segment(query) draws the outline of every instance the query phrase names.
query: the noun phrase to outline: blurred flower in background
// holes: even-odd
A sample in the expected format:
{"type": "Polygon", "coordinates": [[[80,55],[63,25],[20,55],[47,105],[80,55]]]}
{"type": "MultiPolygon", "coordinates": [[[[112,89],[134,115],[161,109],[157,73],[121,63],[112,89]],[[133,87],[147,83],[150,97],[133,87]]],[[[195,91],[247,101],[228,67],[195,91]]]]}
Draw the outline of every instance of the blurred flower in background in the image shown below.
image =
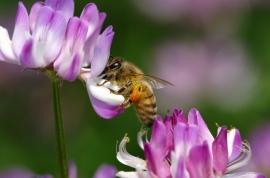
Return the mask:
{"type": "Polygon", "coordinates": [[[252,66],[243,49],[239,43],[232,41],[212,42],[200,42],[186,43],[174,41],[169,41],[162,44],[156,48],[154,53],[155,65],[153,73],[159,77],[169,81],[175,85],[174,87],[167,87],[162,90],[157,92],[160,105],[170,107],[183,105],[188,106],[195,105],[201,101],[206,100],[222,107],[227,107],[231,109],[245,106],[252,97],[252,92],[256,83],[257,74],[254,66],[252,66]]]}
{"type": "Polygon", "coordinates": [[[254,129],[249,135],[250,135],[249,139],[252,150],[253,155],[251,159],[249,164],[243,167],[242,170],[247,171],[245,170],[255,171],[259,171],[263,173],[268,177],[270,176],[270,169],[269,171],[270,165],[270,161],[269,157],[270,151],[270,122],[261,124],[254,129]]]}
{"type": "MultiPolygon", "coordinates": [[[[48,175],[44,175],[38,176],[25,169],[19,168],[11,168],[11,169],[4,171],[0,173],[0,178],[53,178],[53,176],[46,174],[48,175]]],[[[104,164],[105,165],[101,165],[95,173],[93,177],[94,178],[115,178],[116,170],[117,169],[113,166],[104,164]]],[[[70,162],[69,165],[69,178],[77,178],[77,170],[76,165],[72,162],[70,162]]]]}
{"type": "Polygon", "coordinates": [[[17,168],[13,167],[15,168],[11,168],[7,170],[0,172],[0,178],[30,178],[36,176],[32,173],[30,173],[32,172],[26,169],[20,168],[19,167],[17,168]]]}
{"type": "Polygon", "coordinates": [[[197,22],[206,21],[212,18],[220,15],[223,13],[227,15],[229,10],[230,14],[229,15],[233,12],[238,12],[242,10],[247,6],[249,6],[252,0],[240,0],[236,1],[232,0],[203,0],[205,1],[197,0],[167,0],[169,1],[163,0],[134,0],[133,2],[143,13],[157,21],[170,22],[176,22],[184,18],[191,19],[197,22]]]}

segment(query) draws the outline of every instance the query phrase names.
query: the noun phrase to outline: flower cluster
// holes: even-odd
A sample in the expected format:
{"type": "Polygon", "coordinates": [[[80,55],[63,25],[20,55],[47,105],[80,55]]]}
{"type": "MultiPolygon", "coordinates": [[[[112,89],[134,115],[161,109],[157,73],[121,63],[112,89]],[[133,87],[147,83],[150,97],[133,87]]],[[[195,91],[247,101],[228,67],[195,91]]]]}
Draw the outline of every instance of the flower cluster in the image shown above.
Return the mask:
{"type": "Polygon", "coordinates": [[[15,26],[13,35],[11,40],[6,29],[0,26],[0,61],[20,65],[26,68],[35,69],[40,71],[47,70],[55,71],[58,76],[68,81],[73,81],[79,78],[86,82],[90,98],[94,108],[99,115],[104,118],[112,118],[123,111],[114,112],[114,109],[118,107],[124,100],[123,96],[118,96],[111,94],[108,88],[102,86],[96,87],[96,78],[105,68],[110,53],[110,49],[114,34],[112,26],[108,26],[101,35],[100,33],[106,14],[99,12],[95,4],[91,3],[87,4],[79,17],[73,16],[74,8],[74,0],[47,0],[44,2],[37,2],[33,5],[29,14],[22,2],[19,3],[15,21],[15,26]],[[87,66],[91,66],[91,69],[87,68],[87,66]]]}
{"type": "Polygon", "coordinates": [[[74,81],[79,75],[83,66],[93,65],[92,76],[97,76],[103,69],[109,56],[109,52],[114,33],[112,30],[112,26],[107,27],[101,35],[99,36],[101,28],[106,16],[105,13],[99,13],[95,4],[91,3],[85,6],[80,17],[73,17],[74,8],[74,4],[73,0],[62,0],[58,1],[54,0],[46,0],[45,3],[41,2],[37,2],[33,5],[29,14],[22,2],[19,3],[15,22],[15,28],[11,42],[7,30],[0,26],[0,52],[1,60],[7,62],[21,65],[27,68],[37,68],[41,69],[53,67],[62,78],[69,81],[74,81]]]}
{"type": "Polygon", "coordinates": [[[189,113],[187,121],[182,110],[174,109],[172,116],[166,116],[164,122],[160,116],[157,117],[154,124],[150,141],[143,142],[142,136],[145,134],[143,132],[139,132],[138,137],[139,144],[144,151],[145,160],[130,155],[126,150],[126,143],[130,140],[125,136],[119,146],[119,150],[117,154],[117,159],[122,163],[136,169],[136,172],[127,172],[121,171],[117,173],[117,176],[122,177],[171,177],[175,178],[196,177],[212,178],[217,177],[265,177],[264,175],[257,173],[250,172],[238,173],[229,173],[233,170],[247,164],[251,156],[251,150],[248,143],[242,141],[239,131],[234,128],[229,130],[224,126],[218,128],[218,133],[216,139],[212,136],[199,112],[195,109],[192,109],[189,113]]]}

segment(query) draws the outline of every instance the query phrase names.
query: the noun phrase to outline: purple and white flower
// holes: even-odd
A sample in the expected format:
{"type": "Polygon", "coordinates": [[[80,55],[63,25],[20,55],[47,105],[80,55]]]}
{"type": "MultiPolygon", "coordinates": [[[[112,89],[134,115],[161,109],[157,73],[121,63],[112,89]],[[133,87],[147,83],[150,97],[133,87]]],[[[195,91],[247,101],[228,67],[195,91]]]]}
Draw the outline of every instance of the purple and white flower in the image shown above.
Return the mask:
{"type": "Polygon", "coordinates": [[[74,8],[74,4],[73,0],[46,0],[45,3],[41,2],[37,2],[32,6],[29,16],[25,7],[22,2],[19,3],[15,22],[15,26],[12,40],[10,40],[7,30],[0,26],[0,46],[1,60],[5,62],[19,64],[27,68],[41,68],[41,69],[53,67],[62,78],[69,81],[74,81],[79,75],[83,66],[87,66],[91,64],[93,67],[92,72],[95,76],[104,69],[101,68],[104,68],[109,55],[110,48],[114,34],[112,30],[112,26],[110,26],[100,35],[100,30],[107,14],[99,12],[95,4],[91,3],[85,6],[80,17],[73,17],[74,8]]]}
{"type": "Polygon", "coordinates": [[[177,178],[179,177],[184,178],[193,178],[202,177],[206,178],[223,177],[250,177],[248,178],[258,177],[262,178],[266,176],[261,174],[252,172],[234,173],[229,173],[232,171],[248,163],[251,156],[251,150],[249,144],[241,139],[239,131],[234,128],[229,130],[224,126],[218,128],[218,133],[216,139],[212,136],[200,114],[196,109],[192,109],[189,113],[187,121],[182,110],[174,109],[173,116],[166,116],[164,122],[160,116],[157,117],[154,124],[150,141],[143,142],[142,136],[146,133],[139,132],[138,137],[139,144],[144,151],[145,160],[130,155],[126,150],[126,143],[130,140],[125,136],[119,146],[119,150],[117,154],[117,159],[122,163],[136,169],[136,172],[127,172],[121,171],[117,173],[117,176],[125,178],[132,177],[146,178],[150,177],[177,178]]]}
{"type": "Polygon", "coordinates": [[[123,96],[111,94],[109,89],[105,86],[101,86],[97,88],[96,82],[97,78],[104,69],[110,54],[110,49],[114,35],[112,26],[108,26],[101,35],[100,33],[103,23],[106,17],[106,13],[100,13],[95,4],[91,3],[87,4],[79,17],[73,16],[74,10],[74,0],[45,0],[45,2],[37,2],[33,5],[29,15],[23,3],[19,1],[15,24],[14,32],[11,40],[6,29],[0,26],[0,61],[20,65],[26,68],[42,70],[52,70],[56,71],[57,75],[68,81],[73,81],[79,78],[86,82],[88,92],[94,108],[99,115],[104,118],[111,118],[124,111],[113,112],[124,100],[123,96]],[[91,65],[91,69],[83,68],[91,65]]]}

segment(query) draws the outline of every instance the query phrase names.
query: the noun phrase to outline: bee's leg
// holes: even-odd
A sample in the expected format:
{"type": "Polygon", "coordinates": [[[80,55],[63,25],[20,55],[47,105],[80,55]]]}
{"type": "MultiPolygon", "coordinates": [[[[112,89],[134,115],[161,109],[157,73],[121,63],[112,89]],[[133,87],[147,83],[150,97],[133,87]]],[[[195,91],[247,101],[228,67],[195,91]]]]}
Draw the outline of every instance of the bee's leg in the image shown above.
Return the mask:
{"type": "Polygon", "coordinates": [[[97,84],[97,86],[103,86],[104,84],[108,82],[112,79],[114,75],[112,74],[108,76],[107,77],[106,75],[102,78],[106,80],[100,84],[97,84]]]}
{"type": "Polygon", "coordinates": [[[128,108],[131,104],[132,103],[129,98],[127,100],[123,102],[120,106],[117,107],[119,108],[117,108],[113,111],[117,112],[121,109],[124,108],[128,108]]]}
{"type": "Polygon", "coordinates": [[[120,89],[116,91],[112,91],[112,93],[116,94],[120,94],[126,90],[132,83],[130,80],[125,86],[120,88],[120,89]]]}

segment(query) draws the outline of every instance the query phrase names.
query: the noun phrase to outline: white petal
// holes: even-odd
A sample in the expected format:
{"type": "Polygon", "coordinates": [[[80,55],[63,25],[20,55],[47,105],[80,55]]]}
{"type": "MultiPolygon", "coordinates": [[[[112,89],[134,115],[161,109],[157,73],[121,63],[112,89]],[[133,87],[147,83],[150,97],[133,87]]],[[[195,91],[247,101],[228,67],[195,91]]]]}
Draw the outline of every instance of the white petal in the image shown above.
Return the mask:
{"type": "Polygon", "coordinates": [[[107,82],[102,86],[98,86],[96,85],[103,82],[102,79],[98,78],[91,78],[93,79],[88,79],[87,83],[87,88],[95,98],[108,104],[113,106],[117,106],[121,105],[124,101],[124,97],[122,95],[118,95],[112,94],[110,90],[107,88],[113,88],[117,87],[113,85],[109,82],[107,82]]]}
{"type": "Polygon", "coordinates": [[[16,57],[13,51],[12,46],[12,41],[10,39],[7,29],[4,28],[0,26],[0,49],[1,53],[4,58],[5,59],[0,59],[1,60],[5,62],[11,63],[14,64],[20,64],[18,59],[16,57]]]}
{"type": "Polygon", "coordinates": [[[138,172],[128,172],[121,171],[117,172],[116,176],[122,178],[140,178],[137,173],[138,172]]]}
{"type": "Polygon", "coordinates": [[[120,143],[119,147],[119,151],[117,153],[117,157],[118,161],[119,161],[124,164],[134,168],[136,169],[143,170],[147,170],[146,163],[146,161],[137,157],[131,155],[127,152],[126,147],[126,143],[129,142],[129,139],[126,135],[120,143]]]}
{"type": "Polygon", "coordinates": [[[242,151],[241,153],[234,161],[230,162],[227,166],[226,172],[224,173],[226,173],[230,172],[247,164],[251,158],[252,154],[250,145],[248,144],[250,143],[244,142],[243,143],[242,147],[242,151]]]}
{"type": "Polygon", "coordinates": [[[265,176],[259,173],[253,172],[239,172],[235,173],[229,174],[222,176],[222,178],[265,178],[265,176]]]}
{"type": "MultiPolygon", "coordinates": [[[[146,135],[147,131],[141,130],[142,131],[138,132],[137,137],[137,141],[141,149],[144,150],[143,141],[142,137],[145,135],[146,135]]],[[[146,138],[147,140],[147,135],[146,138]]]]}
{"type": "Polygon", "coordinates": [[[148,175],[147,171],[141,171],[133,172],[129,172],[119,171],[116,175],[117,177],[124,178],[152,178],[148,175]]]}

